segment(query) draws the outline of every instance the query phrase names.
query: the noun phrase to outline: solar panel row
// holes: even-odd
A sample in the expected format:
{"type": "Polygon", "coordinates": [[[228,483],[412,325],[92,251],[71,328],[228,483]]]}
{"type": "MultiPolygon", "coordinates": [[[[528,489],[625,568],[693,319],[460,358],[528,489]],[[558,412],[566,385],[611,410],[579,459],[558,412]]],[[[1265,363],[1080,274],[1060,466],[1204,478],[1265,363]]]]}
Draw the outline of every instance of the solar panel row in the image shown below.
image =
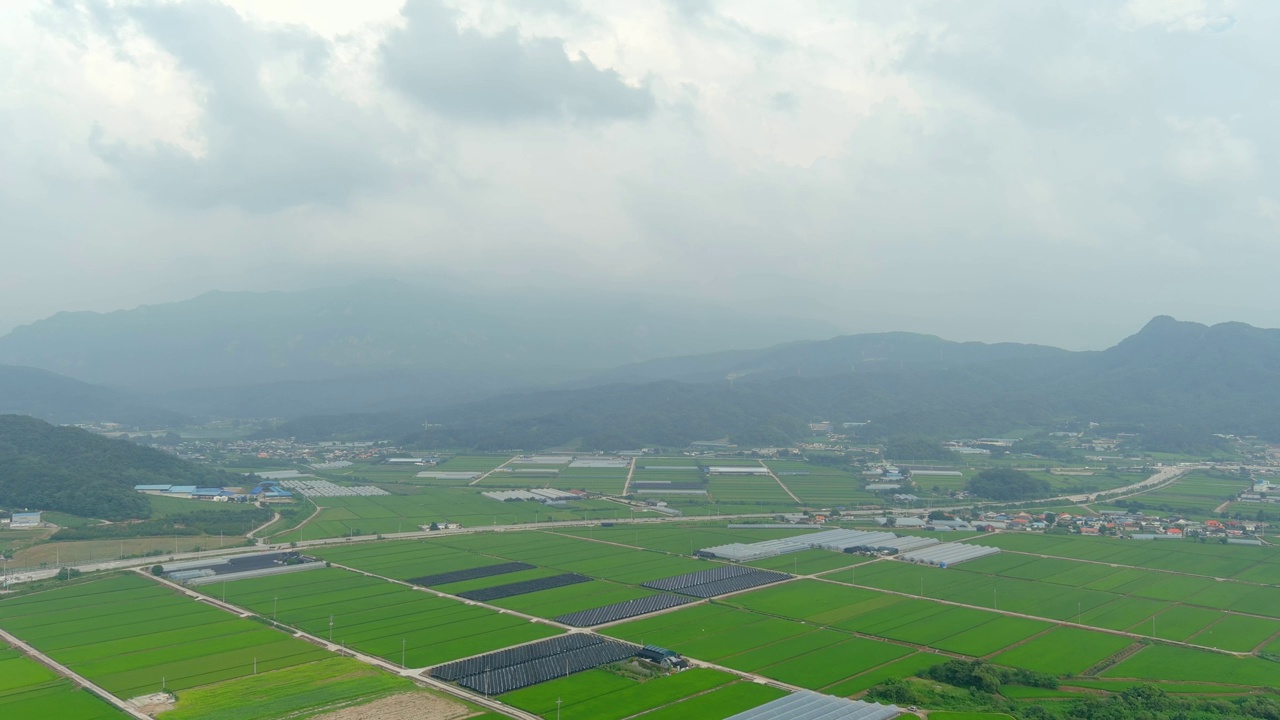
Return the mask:
{"type": "Polygon", "coordinates": [[[660,579],[648,582],[642,585],[654,589],[668,591],[677,591],[683,588],[724,579],[753,572],[754,568],[735,565],[720,565],[709,569],[660,579]]]}
{"type": "Polygon", "coordinates": [[[789,574],[735,565],[724,565],[711,569],[647,582],[642,585],[652,589],[665,590],[700,598],[708,598],[777,582],[793,577],[789,574]]]}
{"type": "Polygon", "coordinates": [[[605,640],[595,635],[576,633],[560,636],[441,665],[431,670],[431,675],[448,681],[455,681],[463,677],[489,670],[512,666],[547,657],[596,645],[605,640]]]}
{"type": "Polygon", "coordinates": [[[565,624],[577,627],[590,627],[663,610],[692,602],[690,598],[667,594],[659,594],[558,616],[555,620],[565,624]]]}
{"type": "Polygon", "coordinates": [[[778,582],[789,579],[791,575],[780,573],[764,571],[758,571],[748,575],[743,575],[722,580],[681,589],[677,592],[699,598],[709,598],[778,582]]]}
{"type": "Polygon", "coordinates": [[[457,593],[461,597],[480,602],[484,602],[536,592],[591,581],[590,577],[574,573],[567,573],[558,575],[457,593]]]}
{"type": "Polygon", "coordinates": [[[501,694],[629,658],[635,655],[637,647],[615,641],[605,641],[600,644],[496,670],[492,670],[465,677],[458,681],[458,685],[489,695],[501,694]]]}
{"type": "Polygon", "coordinates": [[[505,563],[430,575],[409,579],[408,582],[422,586],[433,586],[465,581],[515,572],[519,571],[535,569],[536,565],[520,562],[505,563]]]}

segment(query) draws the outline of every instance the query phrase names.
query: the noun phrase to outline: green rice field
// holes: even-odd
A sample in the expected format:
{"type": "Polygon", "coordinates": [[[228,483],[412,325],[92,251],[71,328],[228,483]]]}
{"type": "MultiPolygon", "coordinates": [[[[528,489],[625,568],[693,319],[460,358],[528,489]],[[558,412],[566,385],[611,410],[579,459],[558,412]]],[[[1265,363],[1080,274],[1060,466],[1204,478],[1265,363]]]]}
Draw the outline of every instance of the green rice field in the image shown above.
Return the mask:
{"type": "Polygon", "coordinates": [[[8,718],[56,718],[60,720],[112,720],[129,717],[106,701],[86,690],[78,688],[68,679],[64,678],[38,662],[0,642],[0,716],[8,718]]]}
{"type": "Polygon", "coordinates": [[[0,626],[123,699],[158,691],[162,688],[181,690],[251,675],[255,672],[268,672],[330,657],[326,651],[281,632],[192,600],[137,575],[126,574],[0,601],[0,626]]]}
{"type": "Polygon", "coordinates": [[[225,600],[312,634],[400,664],[403,647],[406,666],[423,667],[556,635],[560,631],[548,626],[412,588],[344,570],[335,568],[237,581],[225,584],[225,600]]]}

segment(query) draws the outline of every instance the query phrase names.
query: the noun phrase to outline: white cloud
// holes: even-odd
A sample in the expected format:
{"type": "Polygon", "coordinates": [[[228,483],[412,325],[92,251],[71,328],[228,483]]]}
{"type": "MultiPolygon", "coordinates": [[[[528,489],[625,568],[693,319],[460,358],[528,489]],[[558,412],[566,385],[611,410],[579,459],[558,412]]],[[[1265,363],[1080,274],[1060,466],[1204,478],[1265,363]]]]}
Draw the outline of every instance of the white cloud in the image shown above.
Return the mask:
{"type": "Polygon", "coordinates": [[[73,1],[53,6],[30,0],[0,7],[0,227],[10,261],[0,265],[0,326],[64,308],[101,308],[180,297],[214,287],[296,286],[378,272],[448,274],[479,283],[642,289],[815,315],[858,329],[917,329],[955,336],[1100,345],[1159,313],[1280,325],[1263,278],[1275,264],[1277,107],[1267,92],[1278,18],[1263,2],[973,3],[662,3],[495,0],[324,2],[291,0],[73,1]]]}

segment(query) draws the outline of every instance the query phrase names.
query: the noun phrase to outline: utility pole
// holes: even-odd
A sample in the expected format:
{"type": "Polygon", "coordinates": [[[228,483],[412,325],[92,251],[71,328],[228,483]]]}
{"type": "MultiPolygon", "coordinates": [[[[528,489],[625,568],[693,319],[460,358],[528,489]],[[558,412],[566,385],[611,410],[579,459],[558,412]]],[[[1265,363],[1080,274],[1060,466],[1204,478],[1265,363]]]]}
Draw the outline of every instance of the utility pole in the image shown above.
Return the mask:
{"type": "Polygon", "coordinates": [[[334,623],[334,618],[332,614],[329,617],[329,642],[332,643],[332,634],[334,623]]]}
{"type": "Polygon", "coordinates": [[[402,671],[406,666],[405,661],[405,657],[406,639],[402,637],[402,662],[401,660],[402,671]]]}
{"type": "Polygon", "coordinates": [[[557,702],[556,700],[557,706],[557,720],[560,720],[560,710],[562,701],[561,698],[557,698],[557,702]]]}
{"type": "Polygon", "coordinates": [[[278,600],[278,596],[273,597],[273,622],[277,621],[278,600]]]}

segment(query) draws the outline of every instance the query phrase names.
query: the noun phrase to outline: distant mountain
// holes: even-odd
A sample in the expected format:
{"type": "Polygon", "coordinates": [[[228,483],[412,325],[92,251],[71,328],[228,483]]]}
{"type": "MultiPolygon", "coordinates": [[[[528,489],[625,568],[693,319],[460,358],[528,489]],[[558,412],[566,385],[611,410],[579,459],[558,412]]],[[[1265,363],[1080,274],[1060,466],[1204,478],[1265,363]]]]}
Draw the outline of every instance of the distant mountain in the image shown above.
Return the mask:
{"type": "Polygon", "coordinates": [[[55,426],[30,417],[13,415],[0,415],[0,496],[0,507],[55,510],[83,516],[115,520],[146,518],[151,514],[147,498],[133,491],[134,484],[171,484],[220,485],[237,483],[241,478],[190,463],[157,450],[146,448],[125,440],[109,439],[78,428],[55,426]]]}
{"type": "Polygon", "coordinates": [[[255,387],[272,386],[289,401],[334,392],[342,402],[342,386],[398,375],[426,392],[426,401],[457,401],[460,395],[476,397],[497,389],[567,380],[588,371],[664,356],[701,353],[728,348],[745,336],[765,344],[831,334],[832,328],[822,323],[752,316],[736,311],[672,300],[609,294],[581,298],[544,293],[472,293],[412,286],[394,281],[368,281],[345,287],[301,292],[213,292],[185,301],[107,313],[63,313],[15,330],[0,339],[0,362],[40,368],[92,383],[154,393],[173,406],[211,404],[184,391],[219,388],[251,398],[255,387]]]}
{"type": "Polygon", "coordinates": [[[131,394],[93,385],[35,368],[0,365],[0,414],[28,415],[55,423],[113,422],[132,427],[152,429],[185,424],[188,420],[180,414],[151,407],[131,394]]]}
{"type": "Polygon", "coordinates": [[[1014,427],[1094,421],[1132,424],[1165,437],[1204,436],[1211,432],[1253,434],[1280,441],[1280,332],[1235,323],[1207,326],[1160,317],[1117,346],[1101,352],[1071,352],[1037,346],[952,343],[928,336],[894,333],[847,337],[819,343],[796,343],[763,351],[740,351],[643,363],[596,376],[612,385],[512,394],[429,413],[306,418],[277,428],[278,433],[322,438],[327,433],[392,437],[397,428],[411,433],[406,441],[432,446],[538,448],[577,443],[588,448],[613,449],[654,444],[680,446],[694,440],[728,437],[749,444],[772,444],[801,438],[810,420],[871,421],[860,433],[870,440],[906,435],[969,436],[1002,432],[1014,427]],[[423,420],[431,423],[424,429],[411,429],[423,420]]]}
{"type": "Polygon", "coordinates": [[[711,382],[727,380],[757,382],[786,378],[817,378],[864,372],[939,370],[1006,360],[1049,360],[1071,356],[1071,352],[1052,347],[1010,343],[951,342],[935,336],[901,332],[842,336],[820,341],[801,341],[753,351],[730,351],[698,356],[667,358],[624,366],[588,377],[577,385],[668,380],[691,382],[711,382]]]}

